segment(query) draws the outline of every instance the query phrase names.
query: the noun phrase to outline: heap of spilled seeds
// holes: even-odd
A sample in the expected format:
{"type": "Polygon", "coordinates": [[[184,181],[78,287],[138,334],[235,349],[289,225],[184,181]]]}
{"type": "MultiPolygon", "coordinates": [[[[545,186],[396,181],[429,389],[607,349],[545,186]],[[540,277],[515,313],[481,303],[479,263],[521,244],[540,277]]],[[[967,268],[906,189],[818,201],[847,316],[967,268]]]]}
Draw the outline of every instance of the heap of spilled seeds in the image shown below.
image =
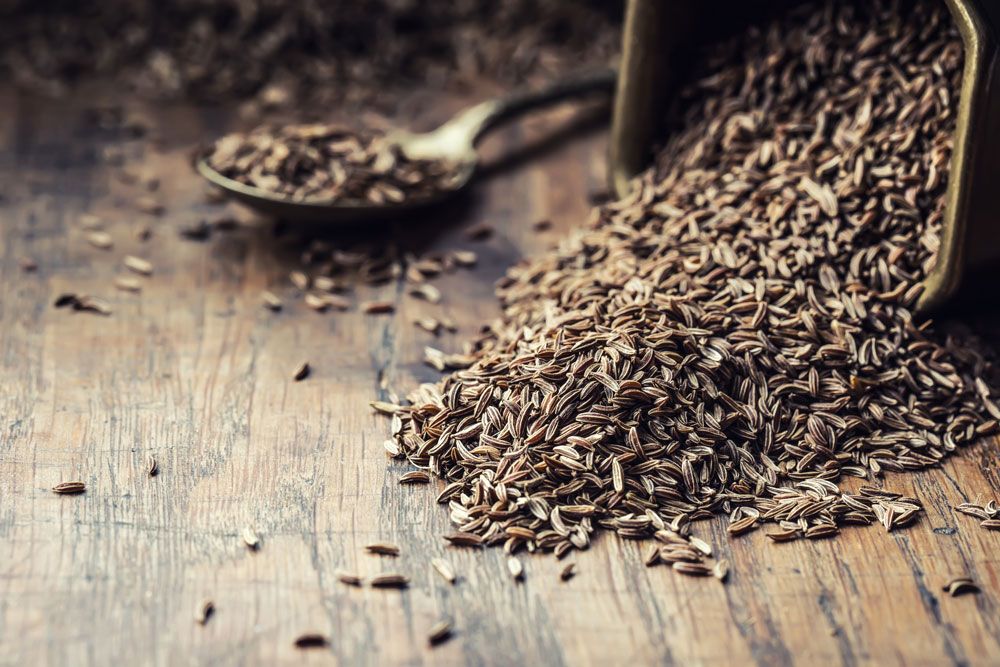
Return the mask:
{"type": "Polygon", "coordinates": [[[440,160],[410,160],[379,131],[326,124],[307,124],[273,128],[264,126],[246,134],[235,133],[225,136],[214,145],[207,157],[208,163],[220,173],[239,182],[298,200],[319,200],[374,203],[401,203],[408,199],[425,198],[456,187],[460,174],[455,164],[440,160]]]}
{"type": "Polygon", "coordinates": [[[393,417],[394,446],[414,464],[439,474],[449,483],[441,494],[459,531],[450,541],[557,551],[585,548],[600,527],[633,539],[655,535],[663,544],[650,556],[689,574],[709,574],[709,546],[688,534],[690,521],[724,513],[734,534],[771,521],[774,540],[831,536],[845,524],[882,523],[889,531],[918,517],[920,502],[869,486],[845,493],[837,480],[925,468],[997,427],[998,410],[985,380],[994,371],[970,341],[945,337],[913,313],[938,246],[963,58],[960,40],[942,3],[878,2],[855,7],[833,1],[803,8],[714,48],[702,75],[682,92],[678,128],[630,197],[598,209],[584,232],[553,253],[511,270],[497,287],[504,313],[474,345],[471,365],[415,392],[393,417]]]}

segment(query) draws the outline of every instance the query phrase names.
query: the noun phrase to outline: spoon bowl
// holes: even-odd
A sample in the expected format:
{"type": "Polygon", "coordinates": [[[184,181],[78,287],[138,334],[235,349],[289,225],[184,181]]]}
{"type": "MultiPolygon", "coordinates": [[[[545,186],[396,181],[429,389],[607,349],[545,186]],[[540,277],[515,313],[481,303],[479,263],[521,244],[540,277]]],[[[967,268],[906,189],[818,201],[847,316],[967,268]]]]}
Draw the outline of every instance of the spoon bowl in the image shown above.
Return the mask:
{"type": "Polygon", "coordinates": [[[485,132],[507,118],[528,110],[561,101],[570,97],[597,92],[611,93],[617,76],[614,70],[603,70],[579,77],[567,79],[538,91],[516,92],[506,97],[483,102],[464,110],[436,129],[426,133],[413,133],[399,128],[388,133],[388,143],[397,146],[406,157],[412,160],[431,160],[449,163],[455,171],[447,187],[431,193],[409,197],[400,202],[375,203],[357,200],[310,198],[298,199],[242,183],[222,174],[212,167],[205,152],[196,160],[195,168],[199,174],[234,200],[260,213],[291,222],[306,222],[336,224],[368,223],[396,219],[455,196],[470,184],[478,162],[476,143],[485,132]]]}
{"type": "Polygon", "coordinates": [[[214,169],[203,155],[197,161],[195,167],[198,173],[210,183],[225,192],[229,198],[267,216],[292,222],[342,224],[373,222],[381,220],[389,221],[444,201],[457,194],[469,184],[476,168],[476,161],[461,163],[457,168],[451,188],[436,191],[429,195],[410,197],[399,203],[389,202],[377,205],[369,202],[353,200],[314,198],[296,199],[239,182],[224,175],[214,169]]]}

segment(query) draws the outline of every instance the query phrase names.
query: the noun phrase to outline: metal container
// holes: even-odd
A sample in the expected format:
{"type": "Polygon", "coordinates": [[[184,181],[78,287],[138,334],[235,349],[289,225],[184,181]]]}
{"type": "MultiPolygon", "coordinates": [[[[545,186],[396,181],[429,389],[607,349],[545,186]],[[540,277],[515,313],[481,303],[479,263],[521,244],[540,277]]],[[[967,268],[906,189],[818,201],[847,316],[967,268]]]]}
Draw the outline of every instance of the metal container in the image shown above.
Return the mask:
{"type": "MultiPolygon", "coordinates": [[[[972,268],[1000,267],[1000,181],[1000,150],[1000,0],[939,0],[945,2],[959,30],[964,47],[964,62],[955,140],[939,254],[934,268],[925,280],[925,290],[917,307],[923,312],[941,305],[956,290],[964,272],[972,268]]],[[[689,68],[696,48],[707,40],[727,34],[761,13],[773,13],[796,3],[792,0],[708,0],[696,3],[685,0],[628,0],[623,35],[623,51],[613,115],[609,175],[613,191],[619,196],[627,195],[633,178],[650,164],[668,102],[679,83],[677,74],[689,68]]]]}

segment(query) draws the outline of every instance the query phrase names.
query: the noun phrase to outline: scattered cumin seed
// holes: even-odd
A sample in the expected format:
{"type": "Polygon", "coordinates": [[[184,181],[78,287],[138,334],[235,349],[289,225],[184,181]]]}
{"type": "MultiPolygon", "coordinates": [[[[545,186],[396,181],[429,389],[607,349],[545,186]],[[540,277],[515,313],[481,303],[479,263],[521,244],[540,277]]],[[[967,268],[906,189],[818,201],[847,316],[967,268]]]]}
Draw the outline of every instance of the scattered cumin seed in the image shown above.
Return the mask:
{"type": "Polygon", "coordinates": [[[142,284],[136,279],[129,276],[117,276],[114,281],[114,285],[118,290],[136,293],[137,292],[141,292],[142,288],[142,284]]]}
{"type": "Polygon", "coordinates": [[[294,646],[299,649],[324,648],[329,645],[329,639],[323,634],[311,632],[302,634],[294,640],[294,646]]]}
{"type": "Polygon", "coordinates": [[[361,311],[367,314],[389,314],[395,312],[395,307],[393,303],[388,301],[369,301],[361,303],[361,311]]]}
{"type": "Polygon", "coordinates": [[[251,526],[244,527],[241,533],[242,539],[247,548],[252,551],[257,551],[261,545],[261,539],[251,526]]]}
{"type": "Polygon", "coordinates": [[[300,364],[296,369],[292,376],[293,380],[297,382],[305,379],[309,376],[311,372],[311,365],[307,361],[300,364]]]}
{"type": "Polygon", "coordinates": [[[166,210],[164,204],[153,197],[147,196],[141,196],[136,201],[136,208],[140,211],[147,214],[159,216],[163,214],[166,210]]]}
{"type": "Polygon", "coordinates": [[[296,288],[302,291],[308,290],[310,286],[310,278],[303,271],[292,271],[289,275],[289,280],[296,288]]]}
{"type": "Polygon", "coordinates": [[[435,646],[445,641],[451,637],[453,630],[453,625],[450,620],[444,619],[435,624],[430,630],[428,634],[428,641],[431,646],[435,646]]]}
{"type": "Polygon", "coordinates": [[[442,297],[440,290],[432,285],[425,283],[412,288],[409,292],[410,295],[427,301],[431,303],[441,303],[442,297]]]}
{"type": "Polygon", "coordinates": [[[357,574],[341,570],[336,573],[337,579],[342,583],[352,586],[358,587],[362,585],[363,581],[361,577],[357,574]]]}
{"type": "Polygon", "coordinates": [[[261,294],[262,305],[269,310],[277,312],[283,309],[283,301],[276,295],[270,291],[265,290],[261,294]]]}
{"type": "Polygon", "coordinates": [[[72,495],[84,493],[86,489],[85,483],[81,481],[69,481],[57,484],[51,489],[54,493],[62,495],[72,495]]]}
{"type": "Polygon", "coordinates": [[[396,573],[384,573],[372,577],[369,582],[372,587],[381,588],[406,588],[409,584],[409,578],[404,575],[396,573]]]}
{"type": "Polygon", "coordinates": [[[494,232],[493,226],[486,223],[481,223],[469,227],[465,232],[466,238],[473,241],[481,241],[490,238],[494,232]]]}
{"type": "Polygon", "coordinates": [[[158,462],[155,456],[150,455],[147,459],[146,466],[146,472],[149,477],[154,477],[158,475],[160,470],[158,462]]]}
{"type": "Polygon", "coordinates": [[[513,579],[518,582],[523,580],[524,575],[523,564],[516,556],[510,556],[507,560],[507,569],[513,579]]]}
{"type": "Polygon", "coordinates": [[[400,550],[397,545],[390,543],[373,543],[366,545],[365,549],[370,553],[380,555],[397,556],[400,554],[400,550]]]}
{"type": "Polygon", "coordinates": [[[963,594],[970,593],[979,593],[980,589],[976,583],[969,577],[959,577],[953,579],[943,586],[942,590],[953,597],[957,597],[963,594]]]}
{"type": "Polygon", "coordinates": [[[462,267],[469,268],[475,266],[478,261],[478,255],[474,251],[468,250],[453,250],[450,255],[456,265],[462,267]]]}
{"type": "Polygon", "coordinates": [[[454,584],[457,580],[457,576],[451,564],[444,559],[435,557],[431,559],[431,564],[440,575],[450,584],[454,584]]]}
{"type": "Polygon", "coordinates": [[[572,562],[565,565],[560,572],[560,581],[567,581],[576,575],[576,564],[572,562]]]}
{"type": "Polygon", "coordinates": [[[109,233],[102,231],[92,231],[85,236],[88,243],[98,249],[107,250],[113,248],[113,239],[109,233]]]}
{"type": "Polygon", "coordinates": [[[150,276],[153,272],[153,265],[147,260],[131,255],[127,255],[123,261],[125,267],[134,272],[146,276],[150,276]]]}
{"type": "Polygon", "coordinates": [[[196,608],[194,619],[197,624],[204,626],[215,613],[215,605],[213,601],[208,599],[201,602],[196,608]]]}
{"type": "Polygon", "coordinates": [[[104,224],[103,220],[97,215],[88,213],[80,216],[78,220],[80,225],[83,229],[94,230],[102,228],[104,224]]]}

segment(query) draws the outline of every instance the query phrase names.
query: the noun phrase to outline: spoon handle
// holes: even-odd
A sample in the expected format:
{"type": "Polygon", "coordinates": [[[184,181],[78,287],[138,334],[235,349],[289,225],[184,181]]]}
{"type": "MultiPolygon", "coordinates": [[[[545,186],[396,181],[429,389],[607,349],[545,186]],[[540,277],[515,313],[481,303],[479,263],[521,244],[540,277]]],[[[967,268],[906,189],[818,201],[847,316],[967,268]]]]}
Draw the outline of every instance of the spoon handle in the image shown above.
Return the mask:
{"type": "Polygon", "coordinates": [[[606,69],[560,80],[553,84],[538,90],[519,90],[499,99],[489,100],[476,105],[462,112],[447,123],[450,129],[467,137],[470,144],[475,144],[485,132],[502,122],[523,112],[559,102],[565,99],[589,93],[604,92],[612,92],[618,75],[614,69],[606,69]]]}

